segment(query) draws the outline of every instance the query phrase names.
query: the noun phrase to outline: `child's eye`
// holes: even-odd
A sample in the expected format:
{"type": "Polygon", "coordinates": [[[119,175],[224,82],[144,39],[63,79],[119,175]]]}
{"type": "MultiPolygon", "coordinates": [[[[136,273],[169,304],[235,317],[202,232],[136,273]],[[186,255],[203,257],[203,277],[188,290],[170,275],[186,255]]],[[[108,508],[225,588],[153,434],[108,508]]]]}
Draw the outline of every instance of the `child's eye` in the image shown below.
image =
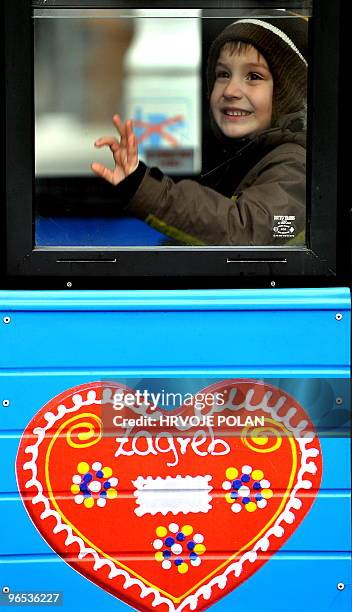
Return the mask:
{"type": "Polygon", "coordinates": [[[263,80],[263,78],[260,74],[252,72],[248,74],[247,77],[248,80],[263,80]]]}
{"type": "Polygon", "coordinates": [[[216,79],[226,79],[230,77],[229,72],[225,70],[218,70],[220,71],[216,71],[215,75],[216,79]]]}

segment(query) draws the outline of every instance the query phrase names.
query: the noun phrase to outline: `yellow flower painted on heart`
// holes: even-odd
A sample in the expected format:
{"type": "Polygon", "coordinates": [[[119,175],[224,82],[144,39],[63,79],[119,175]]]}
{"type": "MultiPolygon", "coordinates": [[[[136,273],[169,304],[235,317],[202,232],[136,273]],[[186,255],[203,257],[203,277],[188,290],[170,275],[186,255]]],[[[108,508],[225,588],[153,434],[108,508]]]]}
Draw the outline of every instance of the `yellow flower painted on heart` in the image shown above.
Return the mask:
{"type": "Polygon", "coordinates": [[[153,547],[155,551],[155,560],[159,562],[164,570],[169,570],[176,567],[178,573],[182,575],[188,572],[191,567],[198,567],[201,563],[201,557],[206,551],[206,547],[204,544],[204,536],[200,533],[194,533],[194,527],[188,524],[181,526],[175,523],[171,523],[166,527],[160,524],[155,531],[156,538],[153,542],[153,547]]]}
{"type": "Polygon", "coordinates": [[[236,467],[230,466],[226,469],[225,475],[226,479],[222,484],[222,489],[226,492],[224,498],[231,506],[231,510],[235,513],[239,513],[244,509],[250,513],[263,509],[267,506],[268,500],[273,497],[273,492],[270,488],[270,482],[264,476],[264,472],[259,469],[254,469],[248,465],[243,465],[240,471],[236,467]]]}
{"type": "Polygon", "coordinates": [[[108,466],[103,467],[102,463],[98,461],[93,462],[91,466],[86,461],[82,461],[77,464],[77,472],[72,478],[71,492],[74,496],[74,500],[76,504],[82,505],[87,508],[92,508],[95,504],[102,508],[106,506],[108,500],[115,499],[118,495],[116,488],[118,482],[118,478],[112,476],[113,470],[108,466]]]}

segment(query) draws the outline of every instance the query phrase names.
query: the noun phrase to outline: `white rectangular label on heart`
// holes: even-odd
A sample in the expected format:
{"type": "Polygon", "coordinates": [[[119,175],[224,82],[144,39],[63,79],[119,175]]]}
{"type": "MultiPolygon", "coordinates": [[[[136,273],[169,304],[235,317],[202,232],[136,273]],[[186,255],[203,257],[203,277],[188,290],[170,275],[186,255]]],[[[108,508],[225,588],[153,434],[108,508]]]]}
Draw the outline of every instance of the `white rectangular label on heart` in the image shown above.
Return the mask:
{"type": "Polygon", "coordinates": [[[183,477],[179,476],[174,477],[168,476],[165,478],[160,477],[154,478],[150,476],[146,478],[140,476],[132,482],[137,490],[134,493],[138,507],[134,510],[138,517],[147,514],[154,515],[158,513],[165,515],[170,512],[175,515],[180,512],[185,514],[192,513],[207,513],[212,507],[210,503],[212,499],[210,493],[212,488],[209,483],[212,478],[211,474],[203,476],[198,475],[194,477],[190,476],[183,477]]]}

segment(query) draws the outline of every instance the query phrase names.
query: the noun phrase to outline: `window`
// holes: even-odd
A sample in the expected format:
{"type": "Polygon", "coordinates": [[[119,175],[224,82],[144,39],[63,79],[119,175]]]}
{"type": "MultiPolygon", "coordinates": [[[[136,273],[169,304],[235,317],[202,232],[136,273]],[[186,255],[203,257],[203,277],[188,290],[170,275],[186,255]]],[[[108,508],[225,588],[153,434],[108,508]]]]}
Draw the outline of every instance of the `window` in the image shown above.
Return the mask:
{"type": "Polygon", "coordinates": [[[324,2],[257,2],[233,0],[221,8],[206,0],[193,9],[170,3],[158,8],[144,8],[144,2],[75,2],[34,1],[29,8],[24,0],[17,0],[6,9],[7,131],[7,180],[8,244],[7,275],[11,277],[67,277],[105,279],[140,277],[200,278],[217,277],[235,286],[254,279],[302,276],[336,276],[336,244],[335,237],[337,202],[336,149],[330,144],[337,141],[337,91],[325,75],[338,65],[339,6],[324,2]],[[137,145],[129,149],[131,168],[122,161],[125,151],[112,116],[119,113],[124,131],[130,118],[137,145]],[[322,130],[323,113],[318,100],[322,88],[332,110],[329,125],[322,130]],[[112,147],[122,147],[121,157],[114,161],[109,144],[95,149],[97,139],[108,136],[116,139],[112,147]],[[113,171],[115,164],[123,169],[104,181],[93,161],[113,171]],[[321,24],[329,20],[329,48],[320,45],[321,24]],[[21,32],[25,53],[15,44],[21,32]],[[129,174],[136,161],[136,149],[140,163],[135,171],[129,174]],[[20,145],[23,155],[19,161],[15,153],[20,145]]]}

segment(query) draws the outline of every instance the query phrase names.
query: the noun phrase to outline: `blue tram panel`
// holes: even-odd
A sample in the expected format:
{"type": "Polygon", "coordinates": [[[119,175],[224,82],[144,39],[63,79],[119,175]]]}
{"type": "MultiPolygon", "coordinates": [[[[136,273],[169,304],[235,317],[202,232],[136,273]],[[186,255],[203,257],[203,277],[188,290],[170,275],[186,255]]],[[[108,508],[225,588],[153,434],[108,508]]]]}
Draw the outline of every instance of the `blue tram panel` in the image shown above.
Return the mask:
{"type": "Polygon", "coordinates": [[[30,603],[30,593],[62,593],[61,607],[66,611],[121,610],[222,610],[280,611],[351,610],[351,496],[349,398],[350,346],[350,292],[346,289],[290,290],[83,292],[1,292],[0,360],[2,477],[0,487],[0,517],[4,527],[0,546],[1,606],[23,595],[22,605],[30,603]]]}

